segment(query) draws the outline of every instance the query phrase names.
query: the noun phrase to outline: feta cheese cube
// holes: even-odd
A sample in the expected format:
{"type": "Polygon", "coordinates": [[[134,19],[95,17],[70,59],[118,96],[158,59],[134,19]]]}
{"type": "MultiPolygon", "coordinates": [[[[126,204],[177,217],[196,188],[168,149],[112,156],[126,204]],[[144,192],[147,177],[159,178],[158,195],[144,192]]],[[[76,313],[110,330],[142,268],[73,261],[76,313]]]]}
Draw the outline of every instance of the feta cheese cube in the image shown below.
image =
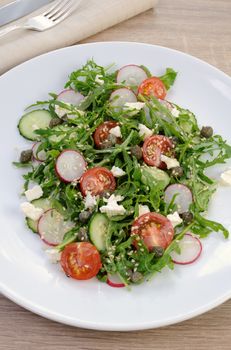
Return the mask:
{"type": "Polygon", "coordinates": [[[126,174],[121,168],[114,166],[113,166],[111,170],[112,173],[114,177],[120,177],[126,174]]]}
{"type": "Polygon", "coordinates": [[[110,129],[109,132],[111,134],[119,138],[122,137],[120,126],[116,126],[116,127],[110,129]]]}
{"type": "Polygon", "coordinates": [[[173,226],[174,227],[175,227],[182,223],[183,221],[180,217],[177,211],[172,214],[168,214],[167,217],[171,222],[173,226]]]}
{"type": "Polygon", "coordinates": [[[123,197],[121,196],[116,196],[113,194],[107,199],[104,200],[108,203],[107,204],[101,207],[100,210],[102,213],[106,213],[109,217],[112,216],[118,215],[122,215],[126,213],[126,210],[123,205],[120,205],[116,202],[123,200],[123,197]]]}
{"type": "Polygon", "coordinates": [[[231,185],[231,168],[225,171],[220,175],[221,183],[224,185],[231,185]]]}
{"type": "Polygon", "coordinates": [[[43,193],[43,191],[40,185],[35,185],[33,188],[29,189],[26,191],[25,192],[26,199],[30,202],[41,197],[42,197],[43,193]]]}
{"type": "Polygon", "coordinates": [[[86,197],[84,199],[85,209],[91,208],[95,206],[97,204],[96,197],[96,196],[91,195],[91,194],[88,190],[86,193],[86,197]]]}
{"type": "MultiPolygon", "coordinates": [[[[70,110],[67,109],[57,105],[55,105],[55,113],[61,118],[65,115],[71,112],[70,111],[70,110]]],[[[68,103],[65,104],[69,105],[68,103]]]]}
{"type": "Polygon", "coordinates": [[[181,165],[180,164],[176,158],[171,158],[166,156],[162,154],[161,157],[161,161],[163,161],[166,165],[168,170],[169,169],[176,167],[181,165]]]}
{"type": "Polygon", "coordinates": [[[138,125],[139,131],[139,136],[144,138],[144,139],[152,135],[153,133],[153,131],[145,126],[144,124],[140,124],[138,125]]]}
{"type": "Polygon", "coordinates": [[[139,212],[139,216],[143,215],[150,212],[150,210],[148,206],[146,205],[140,205],[138,206],[139,212]]]}
{"type": "Polygon", "coordinates": [[[25,202],[21,203],[20,207],[22,211],[25,215],[27,217],[33,220],[38,220],[43,213],[43,209],[39,208],[37,208],[32,204],[28,202],[25,202]]]}

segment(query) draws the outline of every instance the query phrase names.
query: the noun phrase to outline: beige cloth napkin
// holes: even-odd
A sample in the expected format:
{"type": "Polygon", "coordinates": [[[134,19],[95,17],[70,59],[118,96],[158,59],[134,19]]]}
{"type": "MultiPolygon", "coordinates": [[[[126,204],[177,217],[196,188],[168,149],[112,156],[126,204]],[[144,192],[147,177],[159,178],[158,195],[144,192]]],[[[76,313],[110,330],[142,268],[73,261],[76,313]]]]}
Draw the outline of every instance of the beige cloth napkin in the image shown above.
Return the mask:
{"type": "MultiPolygon", "coordinates": [[[[55,27],[44,32],[38,32],[27,30],[19,30],[10,33],[4,37],[0,38],[0,75],[14,66],[35,56],[55,49],[71,45],[79,41],[118,23],[138,14],[151,8],[156,4],[158,0],[83,0],[79,7],[73,14],[64,21],[55,27]]],[[[19,24],[24,22],[28,18],[43,12],[45,8],[49,8],[50,4],[21,19],[17,20],[12,24],[19,24]]],[[[7,27],[5,26],[0,29],[7,27]]]]}

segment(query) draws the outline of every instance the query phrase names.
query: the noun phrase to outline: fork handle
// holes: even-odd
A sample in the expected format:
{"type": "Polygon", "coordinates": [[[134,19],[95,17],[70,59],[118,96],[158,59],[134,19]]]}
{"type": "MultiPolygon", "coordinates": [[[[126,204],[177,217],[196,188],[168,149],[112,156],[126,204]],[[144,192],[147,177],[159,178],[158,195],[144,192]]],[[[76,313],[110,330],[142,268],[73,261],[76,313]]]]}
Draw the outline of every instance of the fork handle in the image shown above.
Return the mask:
{"type": "Polygon", "coordinates": [[[13,25],[13,26],[8,27],[0,31],[0,37],[1,37],[7,34],[12,31],[16,30],[20,28],[22,28],[22,26],[13,25]]]}

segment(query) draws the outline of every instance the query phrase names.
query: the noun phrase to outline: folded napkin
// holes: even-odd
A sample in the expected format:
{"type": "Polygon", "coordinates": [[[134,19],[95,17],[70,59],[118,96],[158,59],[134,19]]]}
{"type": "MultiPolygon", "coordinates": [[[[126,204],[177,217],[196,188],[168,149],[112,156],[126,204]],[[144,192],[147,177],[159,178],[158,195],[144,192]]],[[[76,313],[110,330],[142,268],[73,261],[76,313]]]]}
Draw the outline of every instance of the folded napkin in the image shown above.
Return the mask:
{"type": "MultiPolygon", "coordinates": [[[[10,33],[5,36],[0,38],[0,75],[14,66],[35,56],[55,49],[71,45],[79,41],[116,24],[151,8],[157,3],[157,0],[83,0],[75,12],[64,21],[51,29],[44,32],[39,32],[28,30],[19,30],[10,33]]],[[[51,3],[27,16],[14,22],[13,24],[18,24],[24,23],[26,19],[41,13],[47,8],[51,7],[51,3]]],[[[12,24],[12,23],[0,28],[2,29],[12,24]]]]}

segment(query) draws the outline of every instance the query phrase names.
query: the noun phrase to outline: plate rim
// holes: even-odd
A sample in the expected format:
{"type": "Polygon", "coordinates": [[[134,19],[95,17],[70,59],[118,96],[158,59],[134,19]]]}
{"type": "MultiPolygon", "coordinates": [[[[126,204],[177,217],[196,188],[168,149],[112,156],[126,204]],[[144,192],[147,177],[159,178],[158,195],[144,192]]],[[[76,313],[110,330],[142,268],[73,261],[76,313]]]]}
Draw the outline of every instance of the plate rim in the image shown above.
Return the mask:
{"type": "MultiPolygon", "coordinates": [[[[44,308],[40,305],[35,304],[18,295],[16,291],[10,290],[0,280],[0,293],[20,306],[38,315],[59,323],[82,328],[103,331],[130,331],[150,329],[158,328],[175,324],[193,318],[217,307],[231,298],[231,290],[218,297],[214,300],[183,315],[178,315],[173,318],[158,322],[160,321],[145,322],[129,326],[128,324],[116,323],[108,326],[106,323],[102,323],[89,321],[84,321],[67,317],[44,308]]],[[[106,41],[104,42],[100,41],[98,42],[94,42],[72,45],[47,52],[29,59],[18,65],[12,68],[0,76],[0,81],[6,79],[9,75],[13,74],[25,66],[32,61],[36,61],[43,57],[63,51],[75,49],[75,47],[81,47],[107,45],[123,45],[125,46],[130,45],[152,47],[163,50],[167,52],[172,52],[182,56],[184,56],[203,65],[204,67],[208,67],[220,75],[221,75],[231,83],[231,77],[221,70],[201,59],[187,53],[171,48],[163,46],[140,42],[124,41],[106,41]]]]}

